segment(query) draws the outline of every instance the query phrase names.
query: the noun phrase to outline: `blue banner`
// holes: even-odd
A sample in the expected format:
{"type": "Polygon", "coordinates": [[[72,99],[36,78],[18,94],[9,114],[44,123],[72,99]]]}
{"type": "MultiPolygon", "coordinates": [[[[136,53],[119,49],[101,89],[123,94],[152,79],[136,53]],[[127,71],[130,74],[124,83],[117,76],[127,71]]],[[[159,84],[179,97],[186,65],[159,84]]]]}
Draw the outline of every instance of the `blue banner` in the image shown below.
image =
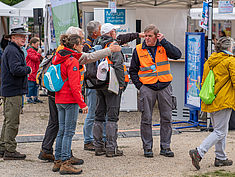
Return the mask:
{"type": "Polygon", "coordinates": [[[117,8],[116,13],[112,13],[111,10],[112,9],[105,9],[104,14],[105,12],[104,19],[105,23],[110,23],[114,25],[125,25],[126,21],[126,13],[125,9],[118,9],[117,8]]]}
{"type": "Polygon", "coordinates": [[[201,86],[201,82],[203,71],[203,66],[205,58],[204,59],[205,53],[204,41],[205,39],[205,33],[186,33],[186,43],[185,48],[186,46],[185,53],[185,105],[190,108],[193,108],[200,109],[200,99],[199,94],[201,86]]]}

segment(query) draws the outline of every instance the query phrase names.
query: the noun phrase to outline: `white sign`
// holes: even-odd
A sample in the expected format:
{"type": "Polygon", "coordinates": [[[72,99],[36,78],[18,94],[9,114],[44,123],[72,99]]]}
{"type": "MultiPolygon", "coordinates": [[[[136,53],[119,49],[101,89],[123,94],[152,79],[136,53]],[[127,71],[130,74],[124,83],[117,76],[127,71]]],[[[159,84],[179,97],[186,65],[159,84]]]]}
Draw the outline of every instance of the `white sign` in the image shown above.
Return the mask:
{"type": "Polygon", "coordinates": [[[233,1],[219,1],[219,5],[218,8],[219,14],[224,14],[233,13],[233,1]]]}

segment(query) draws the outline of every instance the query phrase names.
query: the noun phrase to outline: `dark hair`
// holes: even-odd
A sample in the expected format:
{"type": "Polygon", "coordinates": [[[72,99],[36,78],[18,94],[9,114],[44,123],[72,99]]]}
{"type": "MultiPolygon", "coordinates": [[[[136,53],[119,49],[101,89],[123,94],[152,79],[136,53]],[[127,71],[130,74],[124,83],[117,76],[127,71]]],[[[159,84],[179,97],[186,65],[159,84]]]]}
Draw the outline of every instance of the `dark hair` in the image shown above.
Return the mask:
{"type": "Polygon", "coordinates": [[[225,31],[222,30],[221,33],[222,35],[219,37],[226,37],[226,35],[225,31]]]}
{"type": "Polygon", "coordinates": [[[60,43],[64,46],[68,48],[73,49],[74,44],[79,45],[77,44],[81,44],[82,39],[79,35],[75,34],[68,35],[64,34],[60,36],[60,43]]]}
{"type": "Polygon", "coordinates": [[[32,39],[31,37],[29,44],[30,42],[30,45],[34,44],[40,41],[39,40],[37,37],[33,37],[32,39]]]}
{"type": "Polygon", "coordinates": [[[6,39],[5,36],[6,35],[3,35],[1,41],[1,47],[4,51],[5,49],[9,42],[10,41],[6,39]]]}

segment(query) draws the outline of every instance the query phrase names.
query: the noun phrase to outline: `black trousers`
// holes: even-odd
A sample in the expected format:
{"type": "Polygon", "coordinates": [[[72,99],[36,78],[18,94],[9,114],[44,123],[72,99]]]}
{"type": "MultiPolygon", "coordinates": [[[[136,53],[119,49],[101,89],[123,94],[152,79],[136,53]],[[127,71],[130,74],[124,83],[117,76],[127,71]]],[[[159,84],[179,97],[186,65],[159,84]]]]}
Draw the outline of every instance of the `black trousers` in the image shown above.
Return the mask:
{"type": "Polygon", "coordinates": [[[55,140],[59,129],[58,112],[55,102],[55,97],[51,96],[48,96],[49,108],[49,112],[50,112],[48,125],[46,129],[46,130],[42,144],[42,150],[46,153],[53,153],[53,144],[55,140]]]}

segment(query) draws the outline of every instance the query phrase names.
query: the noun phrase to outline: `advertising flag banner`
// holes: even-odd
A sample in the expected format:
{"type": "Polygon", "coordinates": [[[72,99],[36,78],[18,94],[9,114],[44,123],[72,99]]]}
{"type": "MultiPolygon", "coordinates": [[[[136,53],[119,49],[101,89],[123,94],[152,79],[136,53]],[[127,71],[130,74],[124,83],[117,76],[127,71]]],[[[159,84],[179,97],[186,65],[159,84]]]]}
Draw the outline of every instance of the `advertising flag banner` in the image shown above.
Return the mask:
{"type": "Polygon", "coordinates": [[[233,6],[233,1],[219,1],[218,6],[218,10],[219,14],[224,14],[233,13],[233,8],[234,4],[233,6]]]}
{"type": "Polygon", "coordinates": [[[209,7],[207,2],[203,2],[203,6],[202,17],[201,21],[199,22],[199,26],[204,29],[207,30],[208,30],[208,26],[209,14],[209,7]]]}
{"type": "Polygon", "coordinates": [[[71,26],[79,27],[78,26],[78,18],[77,11],[76,0],[68,0],[64,1],[58,0],[51,0],[52,12],[54,28],[55,32],[56,40],[57,45],[59,45],[59,39],[61,34],[65,34],[66,30],[71,26]]]}

